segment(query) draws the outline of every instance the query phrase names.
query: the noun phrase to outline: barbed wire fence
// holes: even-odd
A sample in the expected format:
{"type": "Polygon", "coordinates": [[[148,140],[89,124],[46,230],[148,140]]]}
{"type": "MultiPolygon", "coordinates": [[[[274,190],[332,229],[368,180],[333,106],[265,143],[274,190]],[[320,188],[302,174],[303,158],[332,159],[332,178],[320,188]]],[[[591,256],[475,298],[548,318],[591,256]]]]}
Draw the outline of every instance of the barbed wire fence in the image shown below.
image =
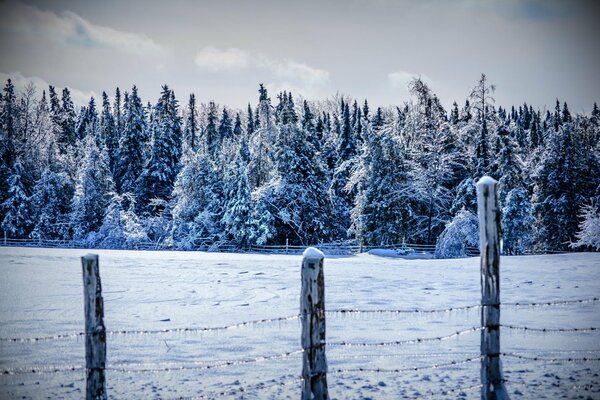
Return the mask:
{"type": "MultiPolygon", "coordinates": [[[[159,374],[167,372],[200,371],[209,371],[245,365],[266,363],[289,358],[299,359],[305,349],[295,349],[279,354],[267,354],[249,358],[178,363],[118,363],[107,365],[105,371],[122,374],[159,374]]],[[[453,356],[467,355],[467,357],[421,366],[388,369],[384,368],[331,368],[328,373],[335,375],[355,374],[378,374],[397,375],[407,372],[418,372],[475,363],[482,361],[482,356],[469,353],[446,352],[442,353],[417,353],[404,354],[371,354],[354,356],[345,355],[344,359],[365,359],[389,357],[437,357],[447,358],[453,356]]],[[[248,327],[297,321],[301,318],[299,314],[279,317],[244,321],[228,325],[209,327],[187,327],[151,330],[106,330],[106,336],[140,336],[144,335],[191,334],[230,331],[248,327]]],[[[555,364],[566,363],[600,363],[600,348],[595,350],[579,350],[539,352],[532,354],[524,352],[501,352],[502,357],[511,358],[533,362],[537,361],[555,364]],[[562,353],[567,356],[549,356],[562,353]]],[[[417,337],[410,339],[386,342],[355,342],[351,341],[325,342],[327,347],[351,347],[364,348],[402,346],[432,342],[440,342],[471,333],[481,332],[484,327],[480,326],[431,337],[417,337]]],[[[466,306],[426,309],[339,309],[326,310],[326,314],[336,315],[365,314],[377,315],[384,314],[398,315],[443,314],[473,309],[480,309],[481,305],[474,304],[466,306]]],[[[247,386],[206,395],[179,398],[205,398],[228,397],[250,392],[255,392],[294,385],[300,385],[303,381],[302,376],[292,377],[288,376],[247,386]]],[[[24,367],[0,369],[2,375],[81,373],[86,371],[86,366],[82,364],[75,365],[40,365],[24,367]]],[[[560,300],[548,302],[508,303],[503,304],[520,309],[527,309],[542,307],[557,307],[600,302],[600,298],[592,297],[583,299],[560,300]]],[[[87,335],[84,331],[47,336],[19,338],[11,337],[0,337],[0,342],[14,343],[77,340],[87,335]]],[[[600,331],[600,327],[564,328],[549,328],[504,324],[500,326],[507,329],[547,333],[587,333],[600,331]]],[[[450,388],[408,398],[430,397],[435,395],[448,396],[456,393],[474,391],[482,388],[481,383],[462,387],[450,388]]],[[[524,383],[506,379],[504,383],[524,385],[524,383]]]]}
{"type": "MultiPolygon", "coordinates": [[[[106,330],[103,323],[104,311],[97,256],[82,258],[86,304],[86,327],[84,331],[37,337],[0,337],[0,342],[6,345],[22,343],[49,342],[83,339],[86,345],[86,363],[69,365],[42,365],[0,368],[0,374],[10,376],[37,374],[85,373],[87,377],[87,391],[94,390],[97,398],[107,398],[105,376],[107,371],[122,374],[161,374],[167,372],[198,371],[216,371],[243,365],[255,365],[288,359],[303,363],[302,375],[289,375],[233,389],[195,396],[189,398],[211,398],[232,396],[295,385],[302,389],[304,398],[310,398],[314,379],[323,379],[327,373],[334,375],[371,374],[400,375],[406,373],[466,366],[479,362],[482,370],[482,382],[406,396],[410,398],[433,397],[480,390],[483,398],[488,398],[491,379],[496,379],[493,383],[494,388],[508,384],[524,385],[526,382],[504,378],[501,370],[490,363],[490,359],[504,358],[528,362],[583,364],[600,362],[600,349],[570,351],[566,353],[550,352],[501,352],[498,344],[493,354],[483,345],[495,334],[499,345],[499,329],[547,334],[567,333],[572,334],[593,334],[600,331],[600,327],[551,327],[505,324],[499,322],[500,306],[508,306],[518,309],[569,306],[600,302],[598,297],[540,302],[523,302],[503,303],[499,302],[499,273],[498,268],[499,252],[494,250],[488,241],[482,241],[482,265],[482,285],[485,278],[498,284],[490,298],[483,295],[481,303],[454,307],[427,309],[364,309],[344,308],[327,310],[317,294],[324,292],[324,281],[322,277],[323,254],[313,249],[304,255],[302,272],[306,273],[301,298],[306,298],[299,314],[237,322],[233,324],[213,327],[186,327],[150,330],[106,330]],[[114,337],[147,335],[190,334],[231,331],[248,327],[290,322],[300,320],[307,335],[302,337],[301,346],[284,352],[236,359],[201,361],[178,363],[106,363],[106,343],[114,337]],[[326,315],[406,315],[410,316],[453,313],[476,309],[481,311],[483,324],[438,335],[388,341],[327,341],[324,334],[326,315]],[[327,368],[325,348],[390,348],[440,342],[480,332],[482,342],[480,354],[444,353],[441,361],[429,364],[395,368],[373,367],[337,367],[327,368]],[[323,365],[315,367],[307,368],[308,361],[321,360],[323,365]],[[498,316],[491,322],[482,316],[491,311],[498,316]],[[101,371],[98,378],[90,378],[90,372],[101,371]],[[485,376],[488,370],[493,370],[493,376],[485,376]],[[448,357],[456,358],[449,361],[443,360],[448,357]]],[[[489,225],[481,228],[498,229],[496,216],[482,219],[489,225]]],[[[354,357],[369,358],[383,357],[379,354],[368,354],[354,357]]],[[[433,356],[429,353],[411,353],[426,359],[433,356]]],[[[406,354],[387,354],[396,357],[407,357],[406,354]]],[[[487,196],[495,198],[495,191],[487,196]]],[[[488,207],[483,212],[495,210],[488,207]]],[[[490,186],[495,190],[495,183],[490,186]]]]}

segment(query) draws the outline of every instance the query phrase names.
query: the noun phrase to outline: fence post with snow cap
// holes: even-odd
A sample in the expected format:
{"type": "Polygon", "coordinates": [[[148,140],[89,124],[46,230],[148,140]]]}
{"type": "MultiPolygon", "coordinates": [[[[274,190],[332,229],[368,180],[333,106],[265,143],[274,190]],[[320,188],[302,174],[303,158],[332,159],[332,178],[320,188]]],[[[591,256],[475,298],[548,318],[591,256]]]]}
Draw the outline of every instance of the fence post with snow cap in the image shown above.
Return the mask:
{"type": "Polygon", "coordinates": [[[84,291],[85,329],[86,373],[86,400],[107,400],[105,369],[106,367],[106,331],[103,320],[104,314],[104,308],[99,270],[99,255],[89,254],[81,257],[82,264],[84,291]]]}
{"type": "Polygon", "coordinates": [[[325,308],[325,291],[323,265],[324,256],[322,252],[315,248],[310,247],[304,251],[301,269],[301,283],[300,316],[302,325],[301,342],[303,353],[303,363],[302,374],[303,382],[301,400],[315,399],[320,400],[329,399],[326,376],[327,372],[327,364],[325,352],[326,331],[325,308]]]}
{"type": "Polygon", "coordinates": [[[478,216],[480,231],[481,300],[481,324],[483,328],[481,332],[481,353],[482,357],[481,378],[482,387],[481,400],[509,399],[503,381],[500,358],[500,263],[501,215],[497,200],[497,181],[488,176],[484,176],[477,183],[478,216]]]}

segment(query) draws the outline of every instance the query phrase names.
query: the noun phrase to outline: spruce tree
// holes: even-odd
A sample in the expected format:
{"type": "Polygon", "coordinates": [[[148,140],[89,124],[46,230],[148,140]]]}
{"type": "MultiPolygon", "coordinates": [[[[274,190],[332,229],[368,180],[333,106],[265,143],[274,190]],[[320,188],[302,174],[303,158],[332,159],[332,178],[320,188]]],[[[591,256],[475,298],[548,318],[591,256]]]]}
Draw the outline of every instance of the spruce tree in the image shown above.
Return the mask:
{"type": "Polygon", "coordinates": [[[232,121],[226,108],[224,106],[219,125],[218,130],[218,134],[219,140],[223,141],[223,140],[233,138],[233,130],[232,121]]]}
{"type": "Polygon", "coordinates": [[[26,238],[34,224],[32,209],[29,197],[25,191],[23,179],[24,170],[20,160],[16,159],[14,163],[8,182],[8,190],[6,198],[2,204],[3,218],[1,225],[3,231],[11,238],[26,238]]]}
{"type": "Polygon", "coordinates": [[[243,133],[243,129],[242,127],[240,114],[239,111],[236,115],[234,122],[233,131],[233,136],[236,138],[240,138],[243,133]]]}
{"type": "Polygon", "coordinates": [[[44,169],[40,179],[35,184],[31,198],[31,202],[35,218],[35,225],[30,235],[31,238],[37,240],[65,240],[70,238],[70,227],[69,218],[70,206],[73,195],[73,183],[65,172],[56,172],[49,166],[44,169]]]}
{"type": "Polygon", "coordinates": [[[198,111],[196,105],[196,100],[194,94],[190,94],[188,105],[186,111],[186,115],[184,127],[184,148],[188,148],[195,152],[198,148],[198,134],[199,130],[198,111]]]}
{"type": "Polygon", "coordinates": [[[179,162],[182,144],[181,139],[182,134],[180,117],[178,111],[178,104],[168,86],[164,85],[160,98],[153,110],[153,119],[151,127],[151,148],[149,157],[137,182],[136,196],[138,204],[138,209],[141,214],[159,215],[164,210],[164,204],[168,201],[173,190],[173,185],[179,169],[179,162]]]}
{"type": "Polygon", "coordinates": [[[196,248],[206,241],[211,241],[216,237],[218,238],[221,233],[219,229],[220,218],[218,214],[219,200],[219,184],[215,166],[207,154],[203,152],[194,153],[187,151],[182,160],[182,168],[178,175],[174,186],[173,195],[174,206],[172,212],[173,219],[171,236],[174,247],[178,249],[191,249],[196,248]]]}
{"type": "Polygon", "coordinates": [[[533,241],[533,227],[535,220],[533,216],[533,210],[527,190],[521,186],[510,190],[506,196],[502,212],[502,228],[503,250],[506,254],[513,255],[517,255],[524,254],[530,247],[533,241]]]}
{"type": "Polygon", "coordinates": [[[206,120],[206,126],[204,130],[204,146],[205,150],[210,156],[213,160],[217,159],[219,154],[221,141],[219,136],[219,132],[217,126],[217,108],[214,102],[210,101],[208,105],[206,120]]]}
{"type": "MultiPolygon", "coordinates": [[[[400,243],[407,238],[412,212],[409,199],[404,189],[409,181],[406,148],[390,134],[390,130],[368,132],[369,139],[365,143],[365,148],[359,165],[352,179],[359,181],[359,189],[351,216],[352,222],[350,233],[365,244],[373,246],[400,243]]],[[[367,131],[371,129],[368,125],[367,131]]]]}
{"type": "Polygon", "coordinates": [[[100,118],[100,137],[98,143],[99,146],[105,146],[109,159],[109,167],[112,173],[114,174],[116,164],[117,164],[119,156],[118,152],[119,144],[119,133],[116,126],[114,113],[111,108],[107,93],[103,92],[102,95],[103,100],[102,103],[102,110],[100,118]]]}
{"type": "Polygon", "coordinates": [[[123,133],[120,138],[119,147],[119,158],[116,168],[116,172],[115,179],[119,193],[134,193],[136,188],[136,182],[142,172],[145,160],[145,148],[147,140],[146,121],[144,108],[137,92],[137,87],[133,86],[131,94],[126,95],[124,123],[123,133]]]}
{"type": "Polygon", "coordinates": [[[70,222],[73,232],[73,238],[78,242],[84,245],[94,245],[96,241],[95,234],[102,224],[105,211],[109,203],[114,187],[108,164],[108,158],[105,152],[98,148],[93,135],[88,135],[84,142],[85,149],[75,185],[75,190],[71,207],[70,222]]]}
{"type": "Polygon", "coordinates": [[[222,220],[222,224],[224,232],[226,238],[232,241],[237,245],[244,248],[255,242],[258,222],[254,212],[247,172],[247,161],[244,160],[243,152],[240,152],[231,166],[225,177],[224,190],[225,202],[222,220]]]}

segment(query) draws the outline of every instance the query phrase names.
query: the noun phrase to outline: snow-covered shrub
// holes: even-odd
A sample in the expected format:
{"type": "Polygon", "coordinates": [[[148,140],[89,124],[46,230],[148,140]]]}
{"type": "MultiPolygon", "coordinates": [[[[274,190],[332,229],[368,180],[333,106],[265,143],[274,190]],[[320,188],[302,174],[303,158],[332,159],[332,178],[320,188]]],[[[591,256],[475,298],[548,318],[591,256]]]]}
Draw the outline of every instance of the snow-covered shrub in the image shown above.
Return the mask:
{"type": "Polygon", "coordinates": [[[579,226],[579,231],[576,233],[577,241],[571,244],[571,247],[589,246],[595,248],[596,250],[600,250],[600,211],[597,205],[593,204],[588,204],[582,208],[580,216],[583,219],[579,226]]]}
{"type": "Polygon", "coordinates": [[[94,238],[95,244],[99,247],[116,249],[125,248],[135,248],[138,244],[149,241],[147,235],[134,211],[134,203],[132,195],[128,193],[123,195],[113,194],[101,227],[94,238]],[[124,210],[122,204],[124,199],[128,199],[129,209],[124,210]]]}
{"type": "Polygon", "coordinates": [[[467,247],[478,247],[479,243],[479,229],[477,216],[463,208],[457,214],[447,225],[437,241],[435,253],[435,258],[454,258],[467,257],[467,247]]]}

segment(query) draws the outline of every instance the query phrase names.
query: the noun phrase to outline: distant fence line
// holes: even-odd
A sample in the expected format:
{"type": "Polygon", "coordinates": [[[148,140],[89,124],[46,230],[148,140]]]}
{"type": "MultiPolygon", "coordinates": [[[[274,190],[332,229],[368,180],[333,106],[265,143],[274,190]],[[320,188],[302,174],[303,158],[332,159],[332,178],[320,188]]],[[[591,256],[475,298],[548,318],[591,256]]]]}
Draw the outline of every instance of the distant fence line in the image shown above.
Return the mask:
{"type": "MultiPolygon", "coordinates": [[[[264,253],[289,254],[300,254],[308,247],[318,247],[325,255],[353,255],[371,251],[376,249],[393,250],[397,251],[398,255],[423,254],[435,254],[436,244],[405,243],[374,245],[361,245],[357,240],[350,241],[327,243],[321,243],[310,246],[283,244],[257,245],[240,246],[226,241],[214,241],[210,239],[201,240],[198,245],[188,248],[181,248],[162,242],[142,242],[129,246],[118,247],[100,246],[91,246],[83,241],[50,239],[46,240],[7,238],[0,238],[0,246],[11,247],[64,248],[77,249],[132,250],[163,251],[194,251],[217,252],[264,253]]],[[[547,250],[540,252],[525,252],[524,255],[543,254],[568,254],[574,251],[551,251],[547,250]]],[[[466,252],[469,257],[479,256],[479,249],[474,247],[467,247],[466,252]]]]}
{"type": "MultiPolygon", "coordinates": [[[[214,241],[207,239],[199,242],[199,244],[188,249],[181,248],[162,242],[143,242],[118,249],[133,250],[152,250],[185,251],[232,252],[265,253],[300,254],[309,246],[303,245],[280,244],[240,246],[226,241],[214,241]]],[[[317,247],[326,254],[336,255],[357,254],[376,249],[396,250],[399,254],[424,253],[435,253],[436,244],[399,243],[395,244],[371,245],[362,245],[355,241],[347,241],[345,242],[324,243],[314,244],[313,247],[317,247]]],[[[114,247],[98,246],[90,246],[84,242],[72,240],[47,240],[25,239],[5,238],[0,240],[0,246],[21,247],[63,248],[84,249],[114,249],[114,247]]],[[[477,256],[479,252],[478,248],[469,248],[466,253],[470,256],[477,256]]]]}

